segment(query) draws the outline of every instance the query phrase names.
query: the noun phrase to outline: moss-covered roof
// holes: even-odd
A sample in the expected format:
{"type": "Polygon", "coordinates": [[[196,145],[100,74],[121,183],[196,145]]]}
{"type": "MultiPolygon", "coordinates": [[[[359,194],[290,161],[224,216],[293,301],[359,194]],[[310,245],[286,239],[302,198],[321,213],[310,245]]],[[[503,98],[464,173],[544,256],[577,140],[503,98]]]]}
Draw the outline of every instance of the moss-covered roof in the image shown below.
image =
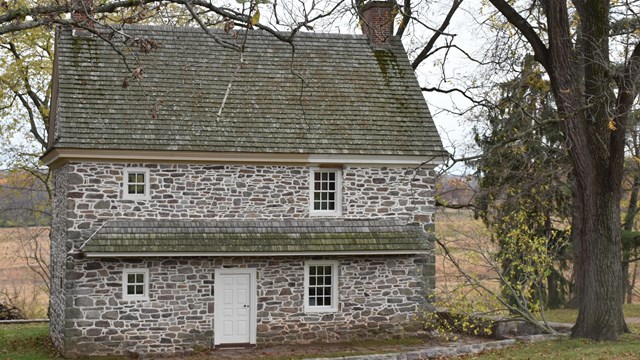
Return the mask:
{"type": "Polygon", "coordinates": [[[184,254],[215,253],[220,255],[249,253],[263,255],[309,253],[351,253],[355,252],[370,253],[420,253],[433,249],[433,241],[419,224],[404,224],[398,220],[281,220],[277,221],[217,220],[113,220],[106,223],[94,233],[80,250],[94,256],[113,253],[143,253],[150,255],[157,253],[177,253],[184,254]]]}
{"type": "MultiPolygon", "coordinates": [[[[241,67],[239,52],[220,46],[200,29],[171,27],[127,26],[122,30],[129,38],[109,35],[112,45],[98,37],[76,36],[68,29],[59,29],[57,41],[57,67],[54,72],[58,78],[54,147],[58,148],[285,153],[395,155],[425,156],[425,160],[444,154],[440,139],[400,39],[393,39],[390,50],[373,50],[365,36],[299,33],[292,46],[262,31],[248,31],[241,67]]],[[[245,34],[234,37],[220,30],[212,29],[216,36],[228,42],[239,43],[245,34]]]]}

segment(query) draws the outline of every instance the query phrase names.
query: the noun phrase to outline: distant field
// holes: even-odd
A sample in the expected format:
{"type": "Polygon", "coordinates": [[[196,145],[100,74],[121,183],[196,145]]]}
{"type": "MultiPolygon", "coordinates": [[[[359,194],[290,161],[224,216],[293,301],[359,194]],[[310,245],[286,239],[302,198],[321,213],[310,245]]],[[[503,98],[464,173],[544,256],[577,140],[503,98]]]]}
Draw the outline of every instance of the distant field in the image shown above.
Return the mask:
{"type": "Polygon", "coordinates": [[[35,266],[34,260],[27,261],[27,254],[32,255],[35,249],[33,241],[38,241],[41,256],[49,263],[49,232],[47,228],[39,227],[31,227],[27,228],[0,228],[0,301],[12,303],[23,310],[28,318],[43,318],[47,317],[48,300],[49,296],[44,282],[41,277],[29,268],[29,263],[35,266]]]}
{"type": "MultiPolygon", "coordinates": [[[[473,213],[469,210],[438,209],[436,215],[436,234],[439,240],[443,242],[456,257],[464,271],[482,280],[484,285],[491,289],[499,291],[499,284],[496,279],[497,275],[496,269],[491,267],[489,259],[491,254],[497,251],[496,245],[491,241],[491,236],[481,220],[474,219],[473,213]]],[[[481,293],[473,293],[469,287],[464,285],[465,280],[450,262],[443,257],[444,252],[440,246],[436,245],[437,256],[436,281],[436,294],[439,300],[456,299],[462,296],[478,299],[484,298],[481,293]]],[[[640,270],[632,265],[632,269],[636,269],[636,295],[640,287],[640,270]]],[[[640,302],[640,297],[634,297],[634,303],[640,302]]]]}
{"type": "MultiPolygon", "coordinates": [[[[491,262],[485,259],[497,250],[495,246],[490,240],[490,235],[481,220],[475,220],[471,211],[464,210],[438,209],[436,216],[436,235],[440,241],[446,245],[449,250],[455,257],[464,272],[481,280],[486,287],[494,291],[499,291],[499,284],[496,279],[497,275],[495,269],[490,266],[491,262]]],[[[450,261],[444,255],[444,250],[436,244],[436,296],[439,301],[438,306],[450,307],[452,303],[460,302],[462,298],[470,299],[470,304],[475,304],[478,308],[497,307],[495,299],[489,296],[483,291],[474,291],[470,286],[466,285],[467,281],[450,261]]]]}

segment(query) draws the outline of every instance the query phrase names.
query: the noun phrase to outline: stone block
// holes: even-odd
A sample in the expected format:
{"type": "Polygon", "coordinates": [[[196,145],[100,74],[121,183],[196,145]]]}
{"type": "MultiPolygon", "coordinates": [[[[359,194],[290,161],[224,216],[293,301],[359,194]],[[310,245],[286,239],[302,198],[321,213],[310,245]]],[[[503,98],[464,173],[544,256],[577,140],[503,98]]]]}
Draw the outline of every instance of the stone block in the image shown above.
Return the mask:
{"type": "Polygon", "coordinates": [[[107,311],[102,314],[102,319],[111,320],[115,320],[119,318],[119,316],[118,311],[107,311]]]}

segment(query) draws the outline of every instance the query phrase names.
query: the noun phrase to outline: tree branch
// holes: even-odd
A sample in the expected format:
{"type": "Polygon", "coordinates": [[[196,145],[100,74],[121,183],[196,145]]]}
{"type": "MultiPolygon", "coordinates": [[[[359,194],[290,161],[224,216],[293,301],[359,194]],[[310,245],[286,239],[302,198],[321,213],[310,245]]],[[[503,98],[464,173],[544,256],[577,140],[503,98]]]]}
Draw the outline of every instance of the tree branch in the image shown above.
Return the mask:
{"type": "Polygon", "coordinates": [[[414,60],[411,65],[414,70],[425,60],[438,39],[449,25],[451,19],[454,14],[459,7],[463,0],[454,0],[450,9],[448,13],[443,21],[441,25],[438,29],[429,40],[427,44],[417,56],[414,60]]]}
{"type": "Polygon", "coordinates": [[[524,36],[532,47],[534,52],[534,58],[551,74],[551,66],[549,60],[549,56],[547,48],[530,24],[505,0],[489,0],[494,6],[507,20],[511,24],[519,30],[524,36]]]}

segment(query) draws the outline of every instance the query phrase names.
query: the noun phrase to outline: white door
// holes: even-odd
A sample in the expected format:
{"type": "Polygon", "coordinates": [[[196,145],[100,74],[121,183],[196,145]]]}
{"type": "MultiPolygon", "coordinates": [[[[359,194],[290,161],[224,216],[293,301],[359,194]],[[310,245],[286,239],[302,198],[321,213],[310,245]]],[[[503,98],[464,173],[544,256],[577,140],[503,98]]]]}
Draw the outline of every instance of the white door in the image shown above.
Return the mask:
{"type": "Polygon", "coordinates": [[[255,269],[217,269],[215,277],[215,289],[214,293],[215,297],[215,325],[214,329],[215,337],[215,344],[255,344],[255,269]]]}

